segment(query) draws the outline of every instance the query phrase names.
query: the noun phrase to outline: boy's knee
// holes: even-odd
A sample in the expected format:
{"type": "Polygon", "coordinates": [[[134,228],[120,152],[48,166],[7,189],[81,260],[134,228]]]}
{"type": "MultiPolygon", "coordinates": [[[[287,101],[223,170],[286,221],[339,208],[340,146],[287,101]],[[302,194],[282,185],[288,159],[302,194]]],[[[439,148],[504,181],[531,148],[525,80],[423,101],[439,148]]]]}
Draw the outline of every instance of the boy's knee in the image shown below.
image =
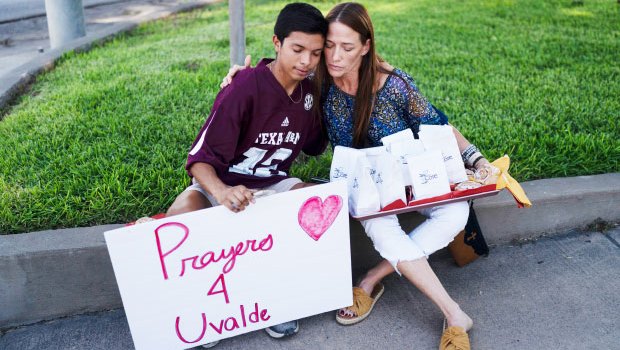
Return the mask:
{"type": "Polygon", "coordinates": [[[180,194],[175,200],[166,213],[166,217],[174,216],[210,207],[211,206],[209,202],[206,197],[197,191],[187,191],[180,194]]]}
{"type": "Polygon", "coordinates": [[[313,183],[300,182],[291,187],[290,190],[294,190],[308,187],[316,185],[317,184],[313,183]]]}

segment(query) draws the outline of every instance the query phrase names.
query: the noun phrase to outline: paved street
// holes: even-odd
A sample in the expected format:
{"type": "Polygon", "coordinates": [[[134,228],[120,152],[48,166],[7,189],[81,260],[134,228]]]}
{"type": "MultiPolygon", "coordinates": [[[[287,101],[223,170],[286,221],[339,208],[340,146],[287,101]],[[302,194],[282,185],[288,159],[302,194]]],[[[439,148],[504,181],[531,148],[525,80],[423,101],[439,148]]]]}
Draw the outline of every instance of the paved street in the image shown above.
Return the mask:
{"type": "MultiPolygon", "coordinates": [[[[25,17],[42,12],[44,15],[44,0],[0,0],[0,76],[28,62],[40,54],[49,50],[50,46],[46,16],[42,16],[15,21],[6,22],[6,20],[25,17]]],[[[84,6],[90,6],[84,9],[87,35],[99,32],[117,23],[128,22],[162,9],[171,7],[175,5],[191,2],[191,0],[128,0],[124,1],[114,0],[84,0],[84,6]]]]}
{"type": "MultiPolygon", "coordinates": [[[[596,232],[570,232],[521,245],[495,247],[488,258],[482,258],[463,268],[456,267],[445,250],[431,257],[431,262],[449,292],[474,319],[475,325],[471,335],[472,349],[620,349],[618,340],[620,317],[620,228],[616,227],[603,234],[596,232]]],[[[369,318],[358,325],[345,327],[335,324],[333,312],[302,319],[300,333],[295,337],[281,341],[270,339],[262,330],[222,341],[216,349],[343,349],[356,348],[379,349],[436,349],[441,332],[442,318],[438,310],[413,287],[401,278],[393,275],[386,279],[386,292],[369,318]]],[[[122,309],[92,314],[70,317],[11,330],[0,337],[0,349],[11,350],[38,349],[133,349],[126,318],[122,309]]]]}
{"type": "MultiPolygon", "coordinates": [[[[0,23],[2,23],[27,18],[39,16],[45,16],[46,11],[45,8],[45,0],[0,0],[0,23]]],[[[126,1],[124,0],[82,0],[83,7],[91,7],[97,5],[126,1]]]]}

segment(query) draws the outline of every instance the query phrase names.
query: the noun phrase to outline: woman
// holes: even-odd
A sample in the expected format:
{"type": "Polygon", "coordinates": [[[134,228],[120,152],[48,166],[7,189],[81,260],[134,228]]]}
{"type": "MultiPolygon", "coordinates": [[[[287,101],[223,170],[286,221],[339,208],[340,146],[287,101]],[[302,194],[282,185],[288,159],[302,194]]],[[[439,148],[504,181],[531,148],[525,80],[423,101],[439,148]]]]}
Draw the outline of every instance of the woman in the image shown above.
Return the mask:
{"type": "MultiPolygon", "coordinates": [[[[316,73],[316,79],[323,84],[321,103],[326,128],[332,145],[362,148],[381,145],[380,138],[408,128],[416,130],[420,124],[446,124],[448,119],[442,114],[437,112],[418,90],[411,77],[404,72],[391,66],[375,53],[374,32],[370,18],[365,8],[358,3],[342,3],[334,7],[326,16],[329,26],[324,52],[324,59],[316,73]]],[[[446,246],[464,228],[468,215],[468,206],[464,201],[420,211],[428,219],[410,233],[404,233],[395,215],[382,217],[362,222],[367,234],[372,240],[376,250],[386,259],[367,272],[354,289],[354,305],[338,311],[336,318],[339,323],[347,325],[354,324],[366,318],[383,292],[382,279],[395,271],[403,275],[434,303],[438,306],[445,318],[448,328],[443,334],[440,348],[445,348],[449,342],[470,346],[466,333],[474,325],[472,320],[449,295],[429,265],[427,259],[430,254],[446,246]]],[[[458,144],[466,165],[472,168],[480,168],[489,162],[453,127],[458,144]]],[[[224,86],[240,67],[233,67],[224,81],[224,86]]]]}
{"type": "MultiPolygon", "coordinates": [[[[410,76],[382,60],[375,52],[374,31],[368,13],[362,5],[355,3],[342,3],[334,7],[326,16],[329,26],[324,52],[325,62],[317,73],[318,78],[329,75],[324,81],[322,102],[325,122],[330,140],[334,146],[339,145],[358,148],[379,146],[381,138],[407,128],[417,128],[418,123],[441,124],[441,117],[419,92],[410,76]]],[[[401,228],[395,215],[382,217],[361,222],[366,232],[381,255],[386,259],[366,273],[354,290],[354,306],[338,310],[337,321],[342,324],[355,324],[366,317],[383,288],[379,281],[394,271],[403,275],[438,306],[444,315],[448,326],[467,332],[473,325],[473,321],[448,294],[428,263],[427,256],[447,245],[464,228],[468,214],[468,207],[465,201],[424,210],[420,213],[428,217],[426,221],[407,234],[401,228]]],[[[454,129],[460,150],[467,153],[465,159],[468,165],[482,166],[487,163],[460,133],[454,129]]]]}

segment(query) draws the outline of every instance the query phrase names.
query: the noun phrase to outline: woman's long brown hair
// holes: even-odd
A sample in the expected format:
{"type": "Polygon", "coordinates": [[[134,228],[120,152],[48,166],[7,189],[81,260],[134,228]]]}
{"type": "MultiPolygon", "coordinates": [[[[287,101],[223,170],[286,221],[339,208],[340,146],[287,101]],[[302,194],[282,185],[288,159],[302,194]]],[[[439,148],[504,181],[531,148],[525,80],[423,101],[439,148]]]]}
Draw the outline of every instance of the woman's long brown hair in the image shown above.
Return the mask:
{"type": "Polygon", "coordinates": [[[377,71],[379,67],[380,58],[376,54],[375,48],[374,31],[371,20],[366,10],[361,4],[350,2],[336,5],[328,14],[326,17],[328,24],[339,22],[349,27],[359,33],[361,43],[364,44],[369,40],[370,46],[368,53],[363,56],[359,71],[359,79],[357,91],[355,97],[355,104],[353,116],[354,123],[353,128],[353,146],[357,148],[361,148],[365,146],[367,142],[367,134],[370,117],[374,104],[374,93],[376,82],[377,71]]]}
{"type": "MultiPolygon", "coordinates": [[[[368,130],[371,114],[374,107],[375,94],[378,89],[377,78],[378,73],[382,73],[396,76],[402,80],[407,88],[411,93],[411,88],[404,78],[392,71],[385,69],[381,63],[385,61],[376,53],[375,45],[374,30],[369,14],[363,5],[353,2],[347,2],[336,5],[326,16],[328,24],[336,22],[344,24],[358,33],[362,44],[369,40],[369,51],[363,58],[359,70],[359,80],[355,98],[355,104],[353,116],[354,123],[353,128],[353,147],[358,148],[368,147],[368,130]]],[[[322,85],[321,92],[321,105],[323,105],[330,84],[333,80],[328,73],[324,55],[316,72],[316,80],[322,85]]],[[[408,101],[413,105],[415,101],[408,101]]]]}

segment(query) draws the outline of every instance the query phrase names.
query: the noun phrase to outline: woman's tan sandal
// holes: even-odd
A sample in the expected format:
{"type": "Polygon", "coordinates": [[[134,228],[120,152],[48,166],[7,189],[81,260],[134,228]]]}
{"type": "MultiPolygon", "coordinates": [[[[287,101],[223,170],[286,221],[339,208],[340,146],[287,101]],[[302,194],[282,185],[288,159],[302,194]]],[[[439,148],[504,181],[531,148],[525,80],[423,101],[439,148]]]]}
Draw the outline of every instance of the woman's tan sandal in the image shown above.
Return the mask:
{"type": "Polygon", "coordinates": [[[470,343],[468,335],[463,328],[454,326],[445,328],[445,321],[444,324],[444,331],[440,341],[439,350],[470,350],[470,343]]]}
{"type": "Polygon", "coordinates": [[[336,321],[343,325],[352,325],[360,322],[369,316],[375,304],[382,295],[385,289],[382,283],[377,283],[374,288],[371,295],[368,295],[362,288],[356,287],[353,288],[353,305],[345,308],[353,314],[353,316],[341,315],[339,310],[336,315],[336,321]]]}

